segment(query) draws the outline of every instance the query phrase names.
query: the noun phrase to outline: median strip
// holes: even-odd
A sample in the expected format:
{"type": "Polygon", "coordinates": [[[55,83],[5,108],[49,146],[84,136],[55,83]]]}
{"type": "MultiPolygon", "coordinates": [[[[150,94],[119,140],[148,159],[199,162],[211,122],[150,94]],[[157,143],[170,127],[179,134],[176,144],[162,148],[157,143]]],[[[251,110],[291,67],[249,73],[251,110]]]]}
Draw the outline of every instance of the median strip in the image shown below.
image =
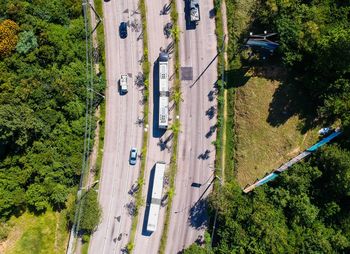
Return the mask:
{"type": "Polygon", "coordinates": [[[174,67],[175,71],[174,86],[174,91],[173,98],[175,102],[175,113],[176,117],[174,122],[170,128],[173,132],[174,135],[172,148],[173,147],[169,168],[169,186],[167,194],[168,196],[168,202],[165,214],[165,218],[163,230],[159,249],[159,253],[162,254],[165,252],[169,227],[170,218],[173,196],[175,192],[175,179],[177,168],[177,156],[178,136],[180,129],[180,122],[177,116],[178,116],[180,112],[181,92],[180,79],[179,70],[180,66],[179,49],[179,29],[177,24],[178,22],[178,15],[175,1],[171,1],[171,20],[173,24],[172,35],[174,42],[174,67]]]}

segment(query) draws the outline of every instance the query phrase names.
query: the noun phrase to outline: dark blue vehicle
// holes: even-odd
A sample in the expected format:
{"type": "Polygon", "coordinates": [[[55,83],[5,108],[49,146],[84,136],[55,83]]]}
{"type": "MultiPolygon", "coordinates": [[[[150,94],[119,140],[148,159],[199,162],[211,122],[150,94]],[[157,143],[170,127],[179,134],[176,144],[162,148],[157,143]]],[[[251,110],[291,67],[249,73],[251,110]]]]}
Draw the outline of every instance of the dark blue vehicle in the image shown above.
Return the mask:
{"type": "Polygon", "coordinates": [[[119,33],[121,38],[124,39],[127,37],[127,23],[125,22],[121,22],[119,28],[119,33]]]}

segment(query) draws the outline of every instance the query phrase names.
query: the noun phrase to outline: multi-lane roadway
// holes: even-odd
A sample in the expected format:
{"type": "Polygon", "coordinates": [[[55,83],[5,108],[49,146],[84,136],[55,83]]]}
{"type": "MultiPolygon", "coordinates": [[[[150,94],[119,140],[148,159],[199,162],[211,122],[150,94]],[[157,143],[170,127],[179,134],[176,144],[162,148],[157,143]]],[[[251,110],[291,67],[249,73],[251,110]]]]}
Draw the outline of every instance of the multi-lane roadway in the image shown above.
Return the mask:
{"type": "Polygon", "coordinates": [[[92,236],[89,248],[89,253],[95,254],[120,253],[126,245],[128,241],[132,218],[129,214],[127,207],[133,199],[128,193],[131,187],[136,181],[139,174],[140,163],[139,162],[134,166],[129,165],[128,159],[131,147],[141,148],[143,128],[136,124],[137,118],[142,116],[143,107],[140,103],[142,96],[140,91],[134,84],[135,76],[141,71],[141,67],[139,63],[143,53],[142,48],[142,40],[136,40],[141,32],[133,31],[129,28],[127,38],[121,39],[119,35],[119,25],[122,21],[130,23],[137,19],[140,24],[140,15],[134,12],[137,8],[138,0],[129,0],[127,1],[105,1],[103,4],[103,18],[105,33],[106,62],[107,78],[106,105],[106,121],[104,151],[101,174],[99,193],[99,200],[102,207],[102,220],[96,231],[92,236]],[[121,74],[128,74],[128,93],[125,95],[120,95],[117,85],[121,74]]]}
{"type": "Polygon", "coordinates": [[[212,143],[216,138],[216,95],[215,83],[217,79],[217,74],[215,22],[214,17],[210,16],[213,9],[213,1],[200,1],[201,20],[196,27],[186,24],[184,0],[176,0],[177,10],[179,14],[180,40],[180,59],[181,67],[191,67],[193,77],[181,81],[181,89],[183,96],[180,109],[180,119],[182,130],[179,135],[178,167],[177,171],[175,193],[172,207],[169,231],[167,242],[166,253],[178,253],[183,249],[202,237],[207,224],[206,210],[204,201],[211,189],[209,185],[213,179],[213,170],[215,155],[215,149],[212,143]]]}
{"type": "MultiPolygon", "coordinates": [[[[94,254],[120,253],[128,242],[132,218],[125,207],[134,199],[127,193],[138,178],[140,163],[131,167],[128,162],[129,151],[132,146],[141,148],[143,129],[134,123],[142,114],[141,93],[133,83],[136,74],[142,70],[138,61],[142,58],[142,41],[137,39],[141,32],[130,31],[126,39],[120,39],[117,26],[123,21],[140,20],[140,15],[135,12],[138,0],[128,0],[118,1],[112,0],[103,2],[106,54],[107,84],[106,122],[105,139],[99,194],[99,200],[103,210],[102,220],[90,242],[89,253],[94,254]],[[129,74],[129,93],[123,96],[118,93],[117,82],[121,74],[129,74]]],[[[209,194],[208,183],[212,181],[215,150],[211,143],[215,138],[215,125],[216,121],[215,110],[216,105],[214,84],[217,78],[215,57],[216,53],[215,21],[210,15],[213,5],[212,1],[200,1],[201,20],[196,28],[187,30],[184,13],[184,0],[176,0],[179,16],[180,40],[180,59],[181,67],[192,67],[192,75],[181,82],[182,98],[180,113],[181,131],[179,136],[177,176],[167,244],[166,253],[177,253],[195,241],[204,231],[206,224],[205,207],[201,201],[209,194]]],[[[147,152],[145,178],[143,189],[145,204],[140,210],[135,239],[134,253],[158,253],[164,220],[165,208],[161,208],[157,229],[153,234],[146,233],[147,209],[147,198],[149,191],[150,172],[157,161],[164,161],[168,165],[170,160],[171,138],[164,146],[164,142],[170,135],[171,131],[161,132],[157,127],[158,111],[157,94],[154,90],[158,81],[157,59],[161,48],[165,49],[172,41],[163,34],[164,27],[170,20],[170,13],[160,13],[169,6],[170,0],[147,0],[148,51],[151,68],[150,76],[149,121],[147,152]]],[[[173,58],[171,54],[169,77],[173,74],[173,58]]],[[[174,112],[170,110],[170,118],[175,119],[174,112]]],[[[172,83],[172,77],[169,81],[170,88],[172,83]]]]}

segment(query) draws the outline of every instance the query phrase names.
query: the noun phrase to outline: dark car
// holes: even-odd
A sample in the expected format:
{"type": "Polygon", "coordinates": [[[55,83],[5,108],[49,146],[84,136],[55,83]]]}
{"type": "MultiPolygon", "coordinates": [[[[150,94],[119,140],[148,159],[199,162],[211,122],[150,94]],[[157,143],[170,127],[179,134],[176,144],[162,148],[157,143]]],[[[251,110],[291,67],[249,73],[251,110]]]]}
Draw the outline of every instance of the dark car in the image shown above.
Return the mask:
{"type": "Polygon", "coordinates": [[[121,22],[119,27],[119,31],[120,37],[124,39],[125,38],[127,37],[127,23],[125,22],[121,22]]]}

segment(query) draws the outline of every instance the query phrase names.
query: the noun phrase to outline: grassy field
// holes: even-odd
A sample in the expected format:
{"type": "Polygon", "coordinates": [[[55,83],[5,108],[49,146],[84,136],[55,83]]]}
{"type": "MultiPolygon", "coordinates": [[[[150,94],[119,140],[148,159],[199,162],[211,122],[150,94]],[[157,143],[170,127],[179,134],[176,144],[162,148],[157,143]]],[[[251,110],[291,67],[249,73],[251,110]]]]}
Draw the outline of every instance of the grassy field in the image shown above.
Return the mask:
{"type": "Polygon", "coordinates": [[[263,177],[266,173],[271,171],[299,153],[312,144],[317,140],[318,136],[316,128],[307,117],[312,115],[308,110],[313,108],[308,102],[308,98],[302,94],[296,85],[288,82],[285,78],[280,78],[282,71],[278,68],[268,67],[267,71],[263,68],[263,72],[252,69],[248,70],[242,79],[246,83],[240,83],[241,87],[236,88],[235,112],[236,120],[236,172],[237,180],[243,188],[247,183],[252,183],[258,178],[263,177]]]}
{"type": "Polygon", "coordinates": [[[66,229],[66,224],[65,213],[60,213],[51,211],[47,211],[45,214],[39,216],[35,216],[27,212],[17,218],[15,217],[11,218],[8,223],[11,225],[11,229],[9,233],[8,238],[0,247],[0,253],[7,254],[52,254],[65,253],[67,241],[68,241],[68,233],[66,229]]]}

